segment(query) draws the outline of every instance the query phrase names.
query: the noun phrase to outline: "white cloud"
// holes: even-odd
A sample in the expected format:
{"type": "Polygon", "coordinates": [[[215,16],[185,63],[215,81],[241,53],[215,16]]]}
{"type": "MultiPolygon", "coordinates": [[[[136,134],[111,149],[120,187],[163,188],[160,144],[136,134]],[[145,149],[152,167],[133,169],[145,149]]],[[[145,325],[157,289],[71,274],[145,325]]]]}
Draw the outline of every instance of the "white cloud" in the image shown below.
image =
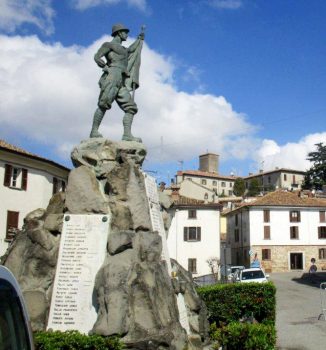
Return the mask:
{"type": "Polygon", "coordinates": [[[55,13],[51,6],[51,0],[0,0],[0,29],[12,34],[21,25],[26,23],[35,25],[47,35],[52,34],[54,30],[53,22],[52,21],[55,13]]]}
{"type": "Polygon", "coordinates": [[[281,168],[282,167],[305,171],[313,165],[306,159],[309,152],[316,150],[315,144],[321,142],[326,142],[326,132],[321,132],[307,135],[295,143],[287,143],[283,145],[278,145],[274,140],[263,140],[260,148],[257,152],[258,167],[264,161],[264,170],[271,170],[277,167],[281,168]]]}
{"type": "Polygon", "coordinates": [[[142,11],[146,11],[147,7],[147,5],[146,0],[71,0],[72,5],[77,9],[80,10],[84,10],[89,8],[98,6],[103,5],[115,5],[119,4],[123,2],[127,3],[128,6],[137,8],[142,11]]]}
{"type": "MultiPolygon", "coordinates": [[[[93,59],[93,55],[104,41],[112,39],[108,37],[101,38],[87,48],[78,46],[64,47],[58,43],[52,45],[43,43],[36,36],[24,37],[14,37],[0,36],[0,90],[1,100],[0,109],[1,137],[9,139],[15,135],[20,134],[52,147],[67,157],[73,145],[88,137],[99,92],[97,83],[101,73],[93,59]]],[[[175,161],[179,159],[190,159],[207,150],[223,154],[223,159],[230,157],[241,159],[248,157],[256,147],[253,138],[255,127],[247,122],[245,116],[233,110],[232,106],[223,96],[195,93],[191,94],[178,90],[177,85],[173,78],[175,67],[172,60],[157,53],[144,44],[140,77],[140,87],[136,92],[136,99],[139,109],[134,121],[133,128],[134,135],[142,137],[149,152],[148,159],[154,161],[175,161]],[[163,137],[163,148],[159,146],[163,137]]],[[[104,136],[118,141],[122,134],[122,111],[115,105],[106,115],[100,129],[104,136]]]]}
{"type": "Polygon", "coordinates": [[[209,0],[209,5],[215,8],[224,9],[229,9],[234,10],[239,8],[242,7],[243,3],[242,0],[209,0]]]}

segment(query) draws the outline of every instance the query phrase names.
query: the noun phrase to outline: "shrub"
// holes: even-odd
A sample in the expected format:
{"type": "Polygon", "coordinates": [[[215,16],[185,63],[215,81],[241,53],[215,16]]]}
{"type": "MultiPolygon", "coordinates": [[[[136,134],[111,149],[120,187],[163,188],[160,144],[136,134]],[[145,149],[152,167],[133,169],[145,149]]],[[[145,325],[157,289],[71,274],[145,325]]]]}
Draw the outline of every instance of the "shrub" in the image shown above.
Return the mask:
{"type": "Polygon", "coordinates": [[[228,350],[237,350],[241,349],[246,350],[272,350],[275,348],[276,338],[276,333],[274,325],[270,324],[253,324],[245,323],[234,322],[215,330],[212,334],[212,339],[218,342],[215,345],[214,349],[219,349],[220,345],[228,350]]]}
{"type": "Polygon", "coordinates": [[[275,294],[276,290],[274,285],[270,282],[266,283],[249,283],[219,284],[198,288],[198,293],[205,303],[208,309],[209,321],[212,325],[213,321],[218,325],[223,325],[239,320],[244,317],[248,317],[252,316],[259,322],[275,324],[275,315],[276,301],[275,294]]]}
{"type": "Polygon", "coordinates": [[[90,335],[90,336],[82,334],[76,331],[67,331],[65,332],[55,331],[53,332],[37,332],[34,334],[35,348],[37,350],[86,350],[120,350],[124,348],[118,337],[104,337],[97,335],[90,335]]]}

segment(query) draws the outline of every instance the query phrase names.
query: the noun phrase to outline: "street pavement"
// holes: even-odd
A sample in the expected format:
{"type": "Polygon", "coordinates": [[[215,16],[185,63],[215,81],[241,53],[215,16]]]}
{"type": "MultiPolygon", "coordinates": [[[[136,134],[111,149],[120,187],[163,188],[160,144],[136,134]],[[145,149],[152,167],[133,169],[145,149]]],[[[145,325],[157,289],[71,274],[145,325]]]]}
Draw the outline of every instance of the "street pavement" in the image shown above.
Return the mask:
{"type": "MultiPolygon", "coordinates": [[[[326,322],[323,317],[319,321],[318,318],[321,313],[320,283],[326,280],[326,273],[319,273],[312,277],[307,274],[302,278],[303,272],[288,272],[286,273],[274,273],[270,274],[270,280],[273,281],[277,288],[276,297],[277,302],[276,311],[277,345],[277,349],[284,350],[326,350],[326,322]]],[[[326,290],[322,296],[326,298],[326,290]]]]}

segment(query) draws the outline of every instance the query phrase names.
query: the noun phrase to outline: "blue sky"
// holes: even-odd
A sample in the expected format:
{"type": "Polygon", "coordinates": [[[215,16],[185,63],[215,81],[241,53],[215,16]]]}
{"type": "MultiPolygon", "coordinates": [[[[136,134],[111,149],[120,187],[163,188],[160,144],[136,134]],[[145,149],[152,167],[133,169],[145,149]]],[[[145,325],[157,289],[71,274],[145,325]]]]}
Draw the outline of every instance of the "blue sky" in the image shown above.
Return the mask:
{"type": "MultiPolygon", "coordinates": [[[[143,48],[140,87],[136,94],[136,101],[139,107],[134,123],[134,135],[142,137],[148,149],[148,156],[143,168],[157,172],[157,179],[167,181],[183,163],[183,169],[198,169],[198,155],[207,151],[220,154],[220,172],[225,175],[231,172],[243,176],[262,167],[267,171],[275,167],[306,169],[309,165],[305,158],[316,142],[326,142],[325,116],[326,112],[326,2],[322,0],[270,1],[256,0],[94,0],[0,0],[0,106],[1,138],[43,156],[70,166],[69,154],[73,146],[88,136],[99,92],[97,82],[101,74],[92,57],[102,42],[110,40],[111,26],[119,21],[130,27],[130,44],[137,35],[142,24],[146,25],[146,44],[143,48]]],[[[105,115],[101,130],[106,137],[117,140],[121,137],[121,111],[115,107],[105,115]]]]}

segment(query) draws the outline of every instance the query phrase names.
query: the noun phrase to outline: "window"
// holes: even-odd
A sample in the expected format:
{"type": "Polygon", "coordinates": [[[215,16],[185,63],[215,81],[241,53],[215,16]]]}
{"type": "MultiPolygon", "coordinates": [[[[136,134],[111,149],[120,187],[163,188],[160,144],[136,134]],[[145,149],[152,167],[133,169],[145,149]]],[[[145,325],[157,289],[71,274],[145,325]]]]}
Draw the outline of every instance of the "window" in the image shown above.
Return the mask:
{"type": "Polygon", "coordinates": [[[221,182],[221,187],[226,187],[226,183],[225,182],[221,182]]]}
{"type": "Polygon", "coordinates": [[[65,181],[61,180],[61,182],[59,179],[55,177],[53,177],[53,188],[52,193],[54,194],[59,192],[60,191],[66,192],[65,191],[66,186],[65,181]]]}
{"type": "Polygon", "coordinates": [[[201,241],[201,227],[184,227],[184,241],[201,241]]]}
{"type": "Polygon", "coordinates": [[[270,210],[265,210],[263,211],[264,221],[265,223],[269,223],[270,221],[270,210]]]}
{"type": "Polygon", "coordinates": [[[299,239],[299,227],[297,226],[291,226],[290,229],[290,239],[299,239]]]}
{"type": "Polygon", "coordinates": [[[272,183],[271,182],[271,176],[268,176],[268,184],[272,183]]]}
{"type": "Polygon", "coordinates": [[[214,185],[212,186],[217,186],[217,181],[215,180],[213,180],[212,184],[214,185]]]}
{"type": "Polygon", "coordinates": [[[229,184],[230,189],[231,188],[233,184],[232,183],[231,181],[229,184]]]}
{"type": "Polygon", "coordinates": [[[326,259],[326,248],[320,248],[319,251],[319,259],[323,260],[326,259]]]}
{"type": "Polygon", "coordinates": [[[287,181],[287,174],[284,174],[283,177],[284,181],[287,181]]]}
{"type": "Polygon", "coordinates": [[[238,220],[239,222],[238,218],[238,214],[235,214],[235,226],[238,226],[238,220]]]}
{"type": "Polygon", "coordinates": [[[225,194],[225,190],[223,189],[221,193],[222,196],[226,195],[225,194]]]}
{"type": "Polygon", "coordinates": [[[322,226],[318,227],[318,238],[321,239],[326,239],[326,226],[322,226]]]}
{"type": "Polygon", "coordinates": [[[264,226],[264,239],[270,239],[270,226],[264,226]]]}
{"type": "Polygon", "coordinates": [[[206,185],[207,183],[206,179],[201,179],[201,183],[202,185],[206,185]]]}
{"type": "Polygon", "coordinates": [[[239,229],[235,229],[234,232],[235,242],[239,242],[239,229]]]}
{"type": "Polygon", "coordinates": [[[232,196],[233,195],[233,191],[231,190],[228,191],[229,196],[232,196]]]}
{"type": "Polygon", "coordinates": [[[26,191],[27,189],[27,184],[28,170],[23,168],[15,167],[11,165],[7,164],[5,164],[5,168],[4,185],[6,187],[16,188],[21,189],[26,191]]]}
{"type": "Polygon", "coordinates": [[[188,271],[192,273],[197,273],[196,259],[194,258],[189,258],[188,261],[188,271]]]}
{"type": "Polygon", "coordinates": [[[204,198],[204,200],[208,200],[208,193],[205,193],[204,198]]]}
{"type": "Polygon", "coordinates": [[[300,211],[290,211],[290,222],[300,222],[300,211]]]}
{"type": "Polygon", "coordinates": [[[18,231],[19,213],[20,212],[11,211],[7,211],[7,221],[6,238],[4,238],[8,241],[10,241],[14,238],[18,231]]]}
{"type": "Polygon", "coordinates": [[[197,217],[196,215],[196,211],[195,209],[191,209],[189,210],[188,211],[188,217],[189,219],[193,219],[197,217]]]}
{"type": "Polygon", "coordinates": [[[271,249],[262,249],[262,260],[271,260],[271,249]]]}
{"type": "Polygon", "coordinates": [[[325,211],[319,211],[319,216],[320,222],[326,222],[325,211]]]}

